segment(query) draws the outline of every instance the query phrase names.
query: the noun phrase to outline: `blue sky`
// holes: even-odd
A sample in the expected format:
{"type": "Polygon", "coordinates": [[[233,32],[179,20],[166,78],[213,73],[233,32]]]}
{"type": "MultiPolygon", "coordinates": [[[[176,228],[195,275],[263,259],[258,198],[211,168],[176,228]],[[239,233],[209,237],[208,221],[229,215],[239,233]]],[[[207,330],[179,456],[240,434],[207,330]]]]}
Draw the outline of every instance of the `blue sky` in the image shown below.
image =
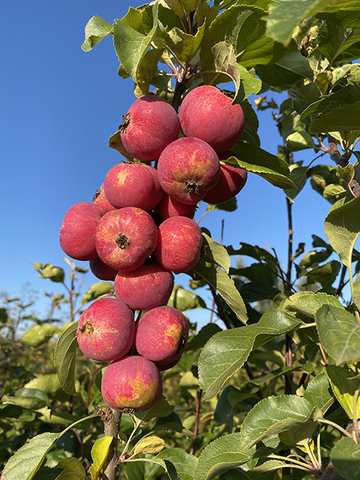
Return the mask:
{"type": "MultiPolygon", "coordinates": [[[[30,262],[48,263],[67,268],[59,242],[59,230],[67,209],[77,202],[90,201],[110,168],[122,159],[119,153],[108,147],[108,138],[117,130],[122,118],[134,100],[132,80],[122,80],[117,74],[118,61],[109,36],[87,54],[80,47],[84,39],[84,26],[93,15],[98,15],[110,22],[125,15],[129,6],[137,7],[141,2],[132,1],[114,2],[96,0],[52,2],[20,0],[2,3],[2,24],[0,32],[2,51],[0,123],[2,197],[1,207],[0,290],[17,297],[26,281],[39,293],[41,309],[46,307],[42,292],[64,293],[62,286],[39,278],[30,262]]],[[[287,251],[287,216],[284,192],[251,173],[245,188],[238,196],[238,209],[235,213],[211,212],[201,221],[201,226],[207,227],[215,240],[220,241],[221,221],[225,219],[224,244],[237,247],[242,241],[265,248],[275,248],[285,266],[287,251]]],[[[307,251],[311,249],[312,233],[324,238],[323,221],[331,206],[307,185],[302,194],[296,198],[293,210],[294,247],[305,241],[307,251]]],[[[270,112],[259,112],[261,147],[275,154],[280,140],[270,112]]],[[[307,164],[317,155],[312,151],[295,155],[307,164]]],[[[97,280],[90,272],[84,282],[83,291],[97,280]]],[[[177,283],[187,284],[189,277],[182,275],[176,278],[177,283]]],[[[201,206],[195,219],[199,219],[204,210],[201,206]]],[[[331,162],[326,158],[314,164],[331,162]]],[[[80,266],[87,266],[85,262],[75,262],[80,266]]]]}

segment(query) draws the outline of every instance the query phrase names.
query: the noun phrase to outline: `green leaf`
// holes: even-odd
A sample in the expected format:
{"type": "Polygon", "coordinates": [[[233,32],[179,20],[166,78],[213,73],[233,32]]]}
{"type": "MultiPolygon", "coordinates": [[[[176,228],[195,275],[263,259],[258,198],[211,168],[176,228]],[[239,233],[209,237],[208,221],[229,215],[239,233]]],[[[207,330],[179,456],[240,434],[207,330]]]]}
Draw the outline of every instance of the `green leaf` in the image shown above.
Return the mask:
{"type": "Polygon", "coordinates": [[[330,457],[335,469],[341,476],[343,478],[347,480],[358,480],[360,476],[360,445],[356,444],[352,439],[347,437],[342,437],[336,444],[332,450],[330,457]]]}
{"type": "Polygon", "coordinates": [[[341,132],[344,131],[360,130],[360,101],[352,104],[339,107],[333,109],[329,112],[321,115],[310,124],[309,129],[311,133],[341,132]]]}
{"type": "Polygon", "coordinates": [[[188,34],[179,28],[175,27],[168,31],[168,37],[166,42],[181,62],[189,62],[194,56],[200,45],[204,33],[205,27],[205,22],[198,29],[195,35],[188,34]]]}
{"type": "Polygon", "coordinates": [[[234,312],[237,317],[242,323],[246,324],[248,318],[246,308],[242,298],[234,283],[233,279],[224,271],[218,268],[208,267],[199,264],[189,273],[195,281],[200,278],[205,280],[213,289],[219,293],[219,294],[234,312]]]}
{"type": "Polygon", "coordinates": [[[358,214],[360,206],[360,197],[353,199],[343,205],[341,201],[337,202],[330,210],[325,220],[324,229],[329,242],[334,250],[338,253],[341,262],[351,271],[352,254],[354,246],[360,232],[360,217],[358,214]]]}
{"type": "Polygon", "coordinates": [[[62,468],[63,470],[61,474],[55,479],[64,480],[86,480],[86,472],[80,461],[76,458],[72,457],[68,457],[70,458],[65,458],[59,462],[56,466],[56,468],[62,468]]]}
{"type": "Polygon", "coordinates": [[[229,378],[241,367],[247,359],[251,351],[266,343],[275,337],[291,331],[298,327],[302,322],[294,317],[285,313],[275,310],[270,310],[263,315],[258,323],[220,332],[214,335],[205,346],[200,354],[199,363],[199,374],[200,386],[205,392],[204,399],[209,399],[216,395],[224,383],[229,378]]]}
{"type": "Polygon", "coordinates": [[[31,480],[37,472],[45,458],[46,455],[56,442],[60,435],[59,433],[51,433],[48,432],[41,434],[34,437],[27,443],[20,448],[9,460],[6,464],[2,473],[2,474],[6,480],[31,480]]]}
{"type": "Polygon", "coordinates": [[[198,463],[198,459],[193,455],[186,453],[183,449],[179,448],[169,448],[159,453],[156,458],[160,459],[164,461],[169,461],[175,467],[178,478],[181,478],[181,480],[195,480],[194,474],[198,463]]]}
{"type": "Polygon", "coordinates": [[[37,389],[42,391],[48,395],[55,396],[60,390],[61,392],[61,387],[59,383],[58,378],[56,374],[47,374],[43,375],[39,375],[38,377],[34,378],[24,385],[25,388],[37,389]]]}
{"type": "Polygon", "coordinates": [[[114,149],[116,150],[124,157],[129,161],[133,161],[133,157],[128,153],[123,145],[121,137],[121,133],[119,130],[113,134],[109,139],[108,144],[109,147],[114,149]]]}
{"type": "Polygon", "coordinates": [[[151,409],[141,412],[137,412],[133,414],[134,418],[136,419],[137,425],[147,422],[153,418],[162,417],[166,417],[171,414],[174,410],[174,406],[167,401],[162,394],[159,400],[151,409]]]}
{"type": "Polygon", "coordinates": [[[149,20],[151,24],[151,29],[145,34],[138,31],[130,25],[132,19],[129,20],[128,16],[135,9],[132,9],[127,16],[120,20],[116,18],[113,28],[114,45],[116,53],[121,64],[129,76],[137,83],[140,70],[140,65],[153,40],[154,40],[158,26],[158,2],[155,2],[151,8],[151,12],[152,16],[149,20]]]}
{"type": "MultiPolygon", "coordinates": [[[[130,459],[132,460],[126,462],[125,465],[126,479],[131,480],[155,480],[159,478],[164,474],[164,470],[163,466],[159,463],[153,461],[154,456],[150,455],[144,455],[140,454],[130,459]]],[[[175,479],[171,476],[171,480],[176,480],[176,476],[175,479]]]]}
{"type": "Polygon", "coordinates": [[[206,232],[202,231],[203,241],[203,245],[205,249],[205,253],[203,256],[207,262],[215,263],[220,266],[224,269],[227,274],[229,271],[231,261],[228,253],[225,247],[212,239],[206,232]]]}
{"type": "Polygon", "coordinates": [[[244,453],[241,449],[241,437],[239,433],[234,433],[216,439],[208,445],[202,450],[194,476],[196,480],[211,480],[215,478],[219,475],[233,468],[241,465],[249,461],[253,457],[253,452],[244,453]]]}
{"type": "Polygon", "coordinates": [[[334,402],[334,397],[332,393],[329,381],[325,372],[321,372],[321,373],[311,380],[304,394],[304,398],[319,409],[323,415],[327,411],[334,402]]]}
{"type": "Polygon", "coordinates": [[[318,32],[318,48],[331,65],[334,63],[335,59],[354,43],[358,41],[357,36],[352,34],[354,34],[353,28],[343,27],[336,25],[330,21],[325,21],[320,26],[318,32]]]}
{"type": "Polygon", "coordinates": [[[235,157],[230,157],[225,163],[242,168],[248,171],[256,174],[263,178],[275,186],[280,188],[287,189],[295,187],[294,183],[289,179],[290,174],[288,165],[285,161],[274,155],[273,155],[254,144],[248,144],[239,142],[231,149],[240,156],[241,160],[235,157]]]}
{"type": "Polygon", "coordinates": [[[332,3],[332,0],[275,0],[270,3],[270,14],[265,19],[267,23],[267,34],[276,40],[286,45],[290,43],[293,32],[298,25],[305,19],[313,16],[332,3]]]}
{"type": "Polygon", "coordinates": [[[333,260],[328,262],[324,265],[315,267],[307,273],[307,277],[312,281],[320,283],[324,289],[329,289],[334,282],[337,277],[341,267],[340,261],[333,260]]]}
{"type": "Polygon", "coordinates": [[[175,308],[182,312],[189,310],[200,308],[206,308],[206,304],[204,300],[200,297],[194,293],[190,291],[185,289],[179,285],[175,285],[168,301],[167,305],[175,308]]]}
{"type": "Polygon", "coordinates": [[[285,88],[290,86],[297,82],[302,81],[307,78],[312,80],[313,76],[313,72],[310,67],[308,59],[302,55],[297,48],[293,47],[281,59],[275,63],[270,65],[260,65],[256,66],[256,72],[262,81],[271,86],[285,88]]]}
{"type": "Polygon", "coordinates": [[[347,311],[342,307],[335,307],[331,305],[324,305],[317,310],[315,317],[317,327],[321,343],[325,350],[334,359],[336,366],[345,362],[352,361],[360,358],[360,326],[353,315],[347,311]]]}
{"type": "Polygon", "coordinates": [[[54,356],[54,361],[56,368],[59,382],[64,391],[70,395],[75,394],[76,393],[75,384],[75,365],[77,346],[77,340],[76,333],[78,322],[73,322],[60,336],[55,349],[54,356]]]}
{"type": "Polygon", "coordinates": [[[263,439],[289,430],[295,427],[297,427],[310,421],[316,408],[304,398],[293,395],[276,396],[271,396],[262,400],[255,405],[246,416],[241,428],[241,446],[242,450],[247,450],[263,439]]]}
{"type": "Polygon", "coordinates": [[[285,311],[291,312],[295,312],[309,317],[315,319],[316,312],[324,305],[330,305],[336,307],[342,307],[341,303],[335,296],[331,295],[321,292],[316,293],[309,291],[304,292],[298,292],[292,295],[283,302],[281,308],[285,311]]]}
{"type": "MultiPolygon", "coordinates": [[[[339,367],[332,365],[326,366],[326,373],[330,382],[332,390],[336,398],[350,419],[354,419],[354,399],[355,393],[360,387],[360,380],[358,376],[347,367],[339,367]]],[[[356,418],[360,418],[360,398],[358,397],[355,409],[356,413],[355,414],[356,418]]]]}
{"type": "Polygon", "coordinates": [[[237,201],[236,197],[233,197],[233,198],[227,201],[220,204],[208,204],[206,210],[206,211],[221,210],[229,212],[235,211],[237,208],[237,201]]]}
{"type": "Polygon", "coordinates": [[[139,440],[134,447],[134,455],[141,453],[146,454],[150,454],[155,455],[165,448],[165,440],[162,438],[153,435],[144,437],[139,440]]]}
{"type": "Polygon", "coordinates": [[[50,402],[48,397],[46,393],[41,391],[41,390],[29,388],[23,388],[14,392],[14,396],[10,395],[4,395],[1,400],[2,404],[9,405],[15,405],[31,410],[38,410],[46,406],[50,406],[50,402]]]}
{"type": "Polygon", "coordinates": [[[36,325],[31,327],[23,334],[21,338],[21,342],[32,347],[37,347],[47,342],[51,338],[57,334],[58,334],[60,330],[57,326],[49,324],[44,325],[36,325]]]}
{"type": "Polygon", "coordinates": [[[42,265],[39,267],[40,264],[34,264],[33,262],[33,265],[38,272],[40,278],[48,278],[52,281],[56,283],[62,283],[64,280],[65,276],[65,272],[62,268],[49,264],[42,265]]]}
{"type": "Polygon", "coordinates": [[[113,284],[109,282],[105,282],[101,281],[102,282],[97,282],[89,287],[87,291],[85,293],[81,301],[83,305],[111,292],[114,288],[113,284]]]}
{"type": "Polygon", "coordinates": [[[106,462],[107,458],[109,454],[111,445],[114,439],[110,436],[104,436],[97,440],[92,447],[91,451],[91,455],[93,462],[89,468],[89,472],[91,475],[92,480],[96,480],[98,477],[102,468],[103,468],[106,462]]]}
{"type": "Polygon", "coordinates": [[[85,39],[81,47],[83,51],[87,52],[90,51],[93,47],[95,45],[112,32],[113,28],[112,24],[111,24],[98,16],[93,16],[88,22],[85,28],[85,39]]]}
{"type": "Polygon", "coordinates": [[[187,351],[193,351],[198,350],[203,347],[210,338],[216,333],[217,333],[223,330],[215,323],[210,323],[205,325],[204,325],[196,335],[189,338],[186,348],[187,351]]]}

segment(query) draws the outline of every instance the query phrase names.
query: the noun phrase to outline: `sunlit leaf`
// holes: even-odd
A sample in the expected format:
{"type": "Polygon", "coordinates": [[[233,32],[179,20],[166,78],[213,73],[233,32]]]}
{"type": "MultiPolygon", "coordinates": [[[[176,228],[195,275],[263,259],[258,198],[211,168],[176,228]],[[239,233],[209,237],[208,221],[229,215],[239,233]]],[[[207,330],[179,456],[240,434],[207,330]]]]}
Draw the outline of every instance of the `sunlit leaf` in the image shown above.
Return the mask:
{"type": "Polygon", "coordinates": [[[73,322],[63,333],[59,338],[54,353],[54,360],[60,385],[67,394],[76,394],[75,385],[75,363],[77,347],[77,340],[76,333],[78,322],[73,322]]]}

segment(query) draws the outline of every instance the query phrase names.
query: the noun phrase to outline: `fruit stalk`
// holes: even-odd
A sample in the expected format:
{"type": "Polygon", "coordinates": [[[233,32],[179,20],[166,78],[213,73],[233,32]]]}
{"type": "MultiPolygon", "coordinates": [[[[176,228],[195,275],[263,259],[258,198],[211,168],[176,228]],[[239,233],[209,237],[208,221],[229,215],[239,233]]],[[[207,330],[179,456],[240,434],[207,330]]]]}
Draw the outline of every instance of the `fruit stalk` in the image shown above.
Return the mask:
{"type": "Polygon", "coordinates": [[[116,480],[116,475],[118,463],[117,444],[117,440],[121,422],[121,412],[108,408],[106,413],[103,417],[104,425],[104,432],[105,436],[109,436],[114,437],[109,450],[108,462],[106,467],[104,471],[104,480],[116,480]]]}

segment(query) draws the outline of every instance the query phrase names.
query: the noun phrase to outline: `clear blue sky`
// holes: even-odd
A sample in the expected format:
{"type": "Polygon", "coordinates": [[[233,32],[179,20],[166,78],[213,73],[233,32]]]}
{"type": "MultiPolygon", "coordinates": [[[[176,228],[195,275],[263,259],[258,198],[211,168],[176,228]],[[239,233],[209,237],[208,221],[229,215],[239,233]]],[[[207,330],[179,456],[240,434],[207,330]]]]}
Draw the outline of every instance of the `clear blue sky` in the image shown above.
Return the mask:
{"type": "MultiPolygon", "coordinates": [[[[0,256],[0,289],[12,296],[18,296],[25,282],[30,282],[42,299],[43,291],[63,293],[62,286],[39,278],[30,262],[51,263],[65,268],[63,253],[59,245],[59,229],[67,209],[77,202],[90,201],[110,168],[121,159],[119,153],[108,147],[108,138],[117,130],[122,118],[134,100],[132,80],[122,80],[117,74],[118,61],[109,36],[87,54],[80,47],[84,39],[84,26],[93,15],[98,15],[110,22],[125,15],[129,6],[137,7],[141,2],[130,0],[119,2],[88,0],[53,2],[4,1],[2,5],[1,46],[2,50],[0,124],[1,172],[2,182],[0,256]]],[[[284,193],[251,173],[245,188],[238,196],[238,211],[228,214],[217,211],[209,213],[200,224],[211,231],[214,239],[220,241],[221,221],[225,219],[224,244],[237,247],[242,241],[265,248],[275,248],[281,260],[286,263],[287,233],[287,217],[284,193]]],[[[294,203],[294,247],[305,241],[307,250],[311,249],[312,233],[324,238],[323,221],[330,207],[328,203],[312,190],[309,184],[294,203]]],[[[261,147],[273,153],[277,153],[277,144],[282,142],[269,112],[259,112],[261,147]]],[[[316,156],[312,150],[296,156],[307,164],[316,156]]],[[[89,273],[84,284],[84,288],[98,280],[89,273]]],[[[189,277],[181,275],[176,282],[186,285],[189,277]]],[[[205,211],[202,206],[197,213],[196,220],[205,211]]],[[[86,266],[86,262],[75,262],[80,266],[86,266]]],[[[331,163],[329,158],[320,163],[331,163]]]]}

